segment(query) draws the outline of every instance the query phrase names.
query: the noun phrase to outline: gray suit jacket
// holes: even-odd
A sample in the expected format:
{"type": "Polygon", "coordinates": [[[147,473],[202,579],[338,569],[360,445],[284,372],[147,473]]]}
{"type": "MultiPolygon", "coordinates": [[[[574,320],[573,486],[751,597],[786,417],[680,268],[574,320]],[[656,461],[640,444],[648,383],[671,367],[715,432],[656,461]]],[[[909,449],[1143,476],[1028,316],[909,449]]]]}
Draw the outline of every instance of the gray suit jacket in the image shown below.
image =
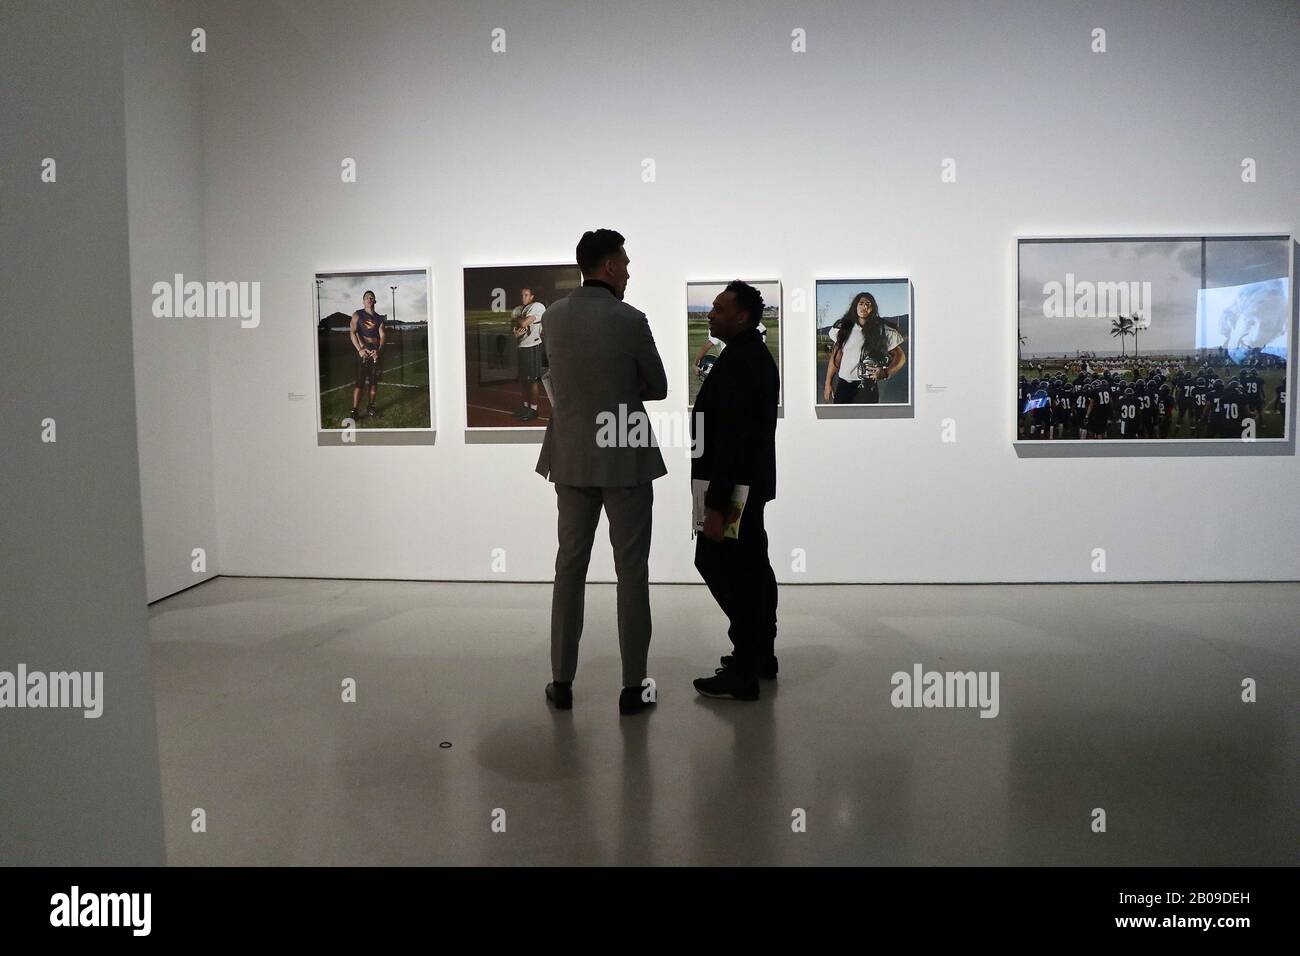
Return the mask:
{"type": "Polygon", "coordinates": [[[668,473],[648,423],[642,429],[649,439],[643,447],[630,447],[625,443],[603,448],[597,443],[598,415],[607,411],[617,422],[621,417],[631,435],[637,420],[633,412],[645,413],[643,400],[662,400],[667,394],[667,379],[646,316],[601,286],[583,286],[545,310],[545,339],[555,404],[535,471],[556,483],[581,486],[629,486],[648,482],[668,473]]]}

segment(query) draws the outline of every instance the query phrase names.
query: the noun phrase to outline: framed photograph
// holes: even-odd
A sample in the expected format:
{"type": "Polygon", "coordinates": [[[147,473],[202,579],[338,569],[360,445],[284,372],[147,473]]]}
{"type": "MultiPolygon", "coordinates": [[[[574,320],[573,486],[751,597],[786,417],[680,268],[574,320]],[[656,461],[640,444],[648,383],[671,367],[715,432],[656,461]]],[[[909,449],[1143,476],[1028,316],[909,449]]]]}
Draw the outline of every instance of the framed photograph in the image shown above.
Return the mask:
{"type": "Polygon", "coordinates": [[[1016,441],[1149,441],[1213,442],[1282,441],[1287,435],[1292,240],[1288,235],[1103,238],[1022,238],[1018,240],[1018,322],[1016,404],[1016,441]]]}
{"type": "Polygon", "coordinates": [[[858,405],[909,406],[912,401],[911,371],[912,289],[909,278],[877,279],[820,279],[816,281],[815,365],[814,400],[817,405],[858,405]]]}
{"type": "Polygon", "coordinates": [[[432,387],[432,361],[430,337],[430,282],[428,269],[386,270],[316,273],[314,290],[316,345],[318,432],[343,431],[350,420],[358,432],[409,432],[434,430],[436,421],[432,387]]]}
{"type": "MultiPolygon", "coordinates": [[[[701,385],[715,361],[725,347],[725,343],[710,335],[708,316],[715,298],[724,291],[731,280],[719,281],[688,281],[687,288],[686,329],[688,368],[688,407],[693,406],[701,385]]],[[[777,365],[778,371],[783,372],[781,344],[782,291],[780,280],[742,280],[758,289],[765,304],[759,330],[777,365]]],[[[783,402],[783,382],[778,406],[783,402]]]]}
{"type": "Polygon", "coordinates": [[[466,416],[468,429],[545,429],[552,412],[541,379],[547,365],[544,318],[547,307],[582,285],[581,274],[575,263],[465,267],[464,272],[464,301],[466,416]]]}

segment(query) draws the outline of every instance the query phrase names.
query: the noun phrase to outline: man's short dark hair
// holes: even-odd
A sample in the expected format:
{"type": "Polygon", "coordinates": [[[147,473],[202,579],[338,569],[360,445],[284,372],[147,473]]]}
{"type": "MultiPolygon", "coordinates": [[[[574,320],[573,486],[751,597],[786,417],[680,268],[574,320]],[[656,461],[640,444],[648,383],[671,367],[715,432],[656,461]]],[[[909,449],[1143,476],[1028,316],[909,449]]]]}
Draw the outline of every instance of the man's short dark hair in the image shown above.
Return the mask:
{"type": "Polygon", "coordinates": [[[760,324],[764,307],[762,295],[756,288],[740,280],[734,280],[726,286],[724,291],[733,293],[740,308],[749,315],[752,327],[760,324]]]}
{"type": "Polygon", "coordinates": [[[624,245],[625,238],[616,231],[602,228],[584,233],[576,247],[576,261],[583,275],[594,273],[605,259],[614,254],[624,245]]]}
{"type": "Polygon", "coordinates": [[[377,302],[377,298],[374,292],[370,290],[366,290],[363,294],[363,300],[368,295],[376,298],[377,302]]]}

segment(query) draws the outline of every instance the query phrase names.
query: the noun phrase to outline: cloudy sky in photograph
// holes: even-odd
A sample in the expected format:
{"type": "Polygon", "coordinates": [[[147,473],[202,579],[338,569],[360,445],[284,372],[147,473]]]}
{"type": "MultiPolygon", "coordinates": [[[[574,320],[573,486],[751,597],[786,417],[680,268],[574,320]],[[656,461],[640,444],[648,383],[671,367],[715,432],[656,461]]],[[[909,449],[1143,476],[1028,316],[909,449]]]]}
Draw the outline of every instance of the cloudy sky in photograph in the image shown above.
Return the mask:
{"type": "MultiPolygon", "coordinates": [[[[363,308],[362,295],[368,289],[376,294],[375,310],[393,320],[394,295],[397,309],[395,320],[404,323],[429,321],[428,284],[425,271],[414,271],[336,274],[319,274],[316,278],[324,280],[320,288],[320,314],[322,318],[337,312],[350,316],[353,312],[363,308]],[[391,289],[392,285],[397,287],[395,294],[391,289]]],[[[313,327],[317,320],[313,314],[313,327]]]]}
{"type": "MultiPolygon", "coordinates": [[[[1139,352],[1185,351],[1197,348],[1197,305],[1201,287],[1202,245],[1198,239],[1142,239],[1128,240],[1022,241],[1019,245],[1019,330],[1027,339],[1022,348],[1024,355],[1073,353],[1080,350],[1103,352],[1120,351],[1119,339],[1110,336],[1113,317],[1044,317],[1045,285],[1050,282],[1066,283],[1067,272],[1074,274],[1076,286],[1082,282],[1151,282],[1150,327],[1137,336],[1139,352]]],[[[1284,238],[1263,239],[1212,239],[1205,242],[1205,283],[1208,288],[1246,285],[1288,276],[1288,241],[1284,238]]],[[[1134,346],[1130,337],[1125,347],[1130,353],[1134,346]]]]}

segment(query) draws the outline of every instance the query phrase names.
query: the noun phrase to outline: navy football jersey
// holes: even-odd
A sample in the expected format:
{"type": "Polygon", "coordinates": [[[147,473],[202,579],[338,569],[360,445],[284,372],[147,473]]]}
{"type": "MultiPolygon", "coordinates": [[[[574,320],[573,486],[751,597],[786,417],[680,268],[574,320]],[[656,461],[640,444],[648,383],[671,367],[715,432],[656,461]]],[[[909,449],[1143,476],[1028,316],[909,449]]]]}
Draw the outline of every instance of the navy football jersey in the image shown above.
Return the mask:
{"type": "Polygon", "coordinates": [[[1152,416],[1154,406],[1153,397],[1149,392],[1144,391],[1136,395],[1139,415],[1144,422],[1149,422],[1152,416]]]}
{"type": "Polygon", "coordinates": [[[1220,437],[1230,438],[1239,437],[1241,433],[1241,424],[1243,420],[1249,417],[1247,402],[1244,395],[1238,392],[1230,392],[1216,399],[1220,405],[1220,437]]]}
{"type": "Polygon", "coordinates": [[[1208,415],[1209,420],[1213,423],[1218,423],[1223,420],[1225,413],[1225,406],[1227,398],[1227,392],[1213,392],[1207,397],[1208,415]]]}
{"type": "Polygon", "coordinates": [[[1091,393],[1090,398],[1092,402],[1091,415],[1103,423],[1109,418],[1112,398],[1109,388],[1105,384],[1095,388],[1091,393]]]}
{"type": "Polygon", "coordinates": [[[1134,437],[1136,430],[1136,423],[1138,412],[1137,396],[1127,395],[1119,397],[1118,402],[1119,423],[1121,436],[1128,438],[1134,437]]]}

